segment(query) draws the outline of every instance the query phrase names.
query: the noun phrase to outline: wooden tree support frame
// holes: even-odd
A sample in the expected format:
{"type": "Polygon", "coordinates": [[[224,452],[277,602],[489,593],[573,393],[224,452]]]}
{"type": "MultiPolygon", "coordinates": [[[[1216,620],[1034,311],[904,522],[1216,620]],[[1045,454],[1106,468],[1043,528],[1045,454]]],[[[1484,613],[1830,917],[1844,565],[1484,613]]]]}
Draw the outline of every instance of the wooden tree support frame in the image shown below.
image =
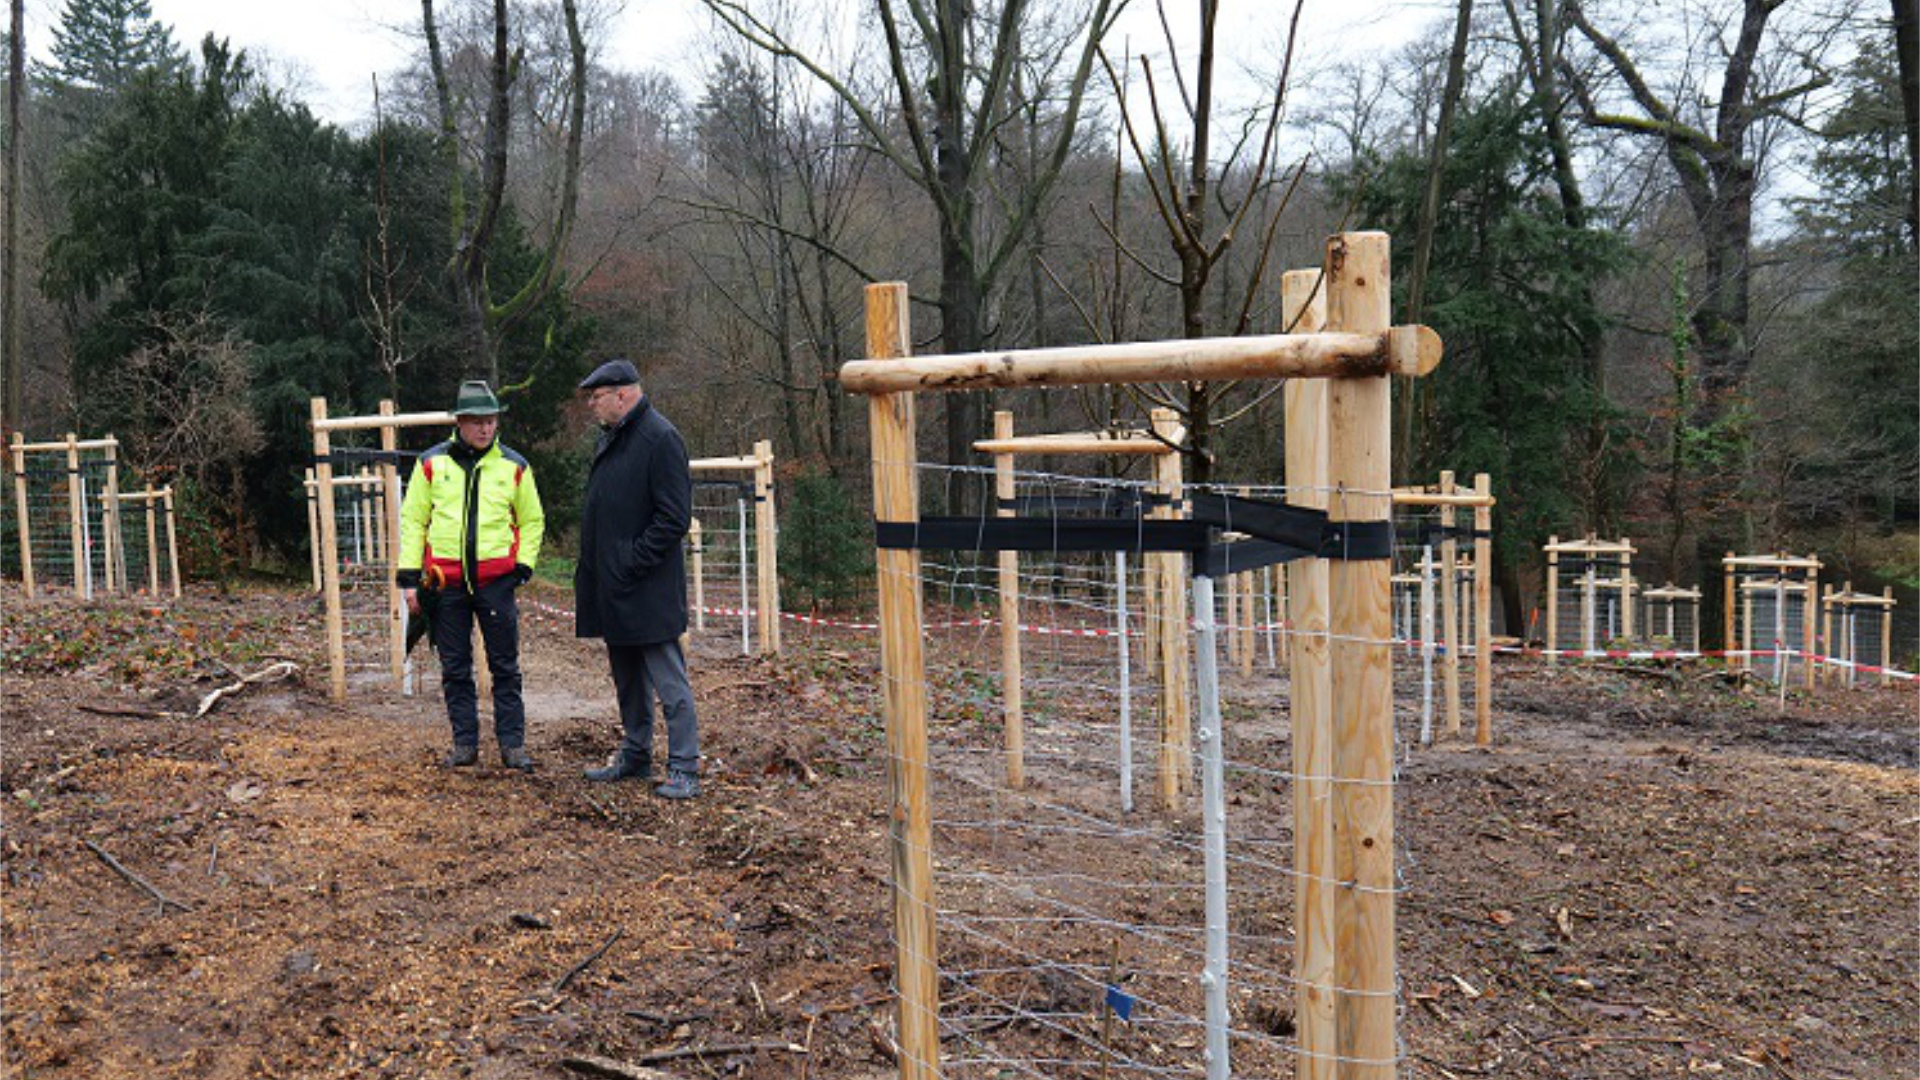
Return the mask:
{"type": "MultiPolygon", "coordinates": [[[[1783,553],[1768,555],[1740,556],[1728,551],[1723,559],[1724,599],[1723,626],[1727,651],[1739,654],[1730,658],[1730,665],[1744,674],[1753,673],[1752,604],[1756,589],[1774,590],[1779,601],[1794,593],[1803,593],[1803,644],[1809,657],[1816,655],[1819,572],[1823,565],[1816,555],[1799,556],[1783,553]],[[1802,575],[1801,580],[1789,580],[1789,575],[1802,575]],[[1765,574],[1764,581],[1753,577],[1765,574]]],[[[1803,685],[1810,690],[1815,684],[1817,664],[1809,661],[1803,665],[1803,685]]],[[[1776,650],[1776,671],[1784,676],[1785,658],[1776,650]]],[[[1785,612],[1782,601],[1775,621],[1784,628],[1785,612]]]]}
{"type": "MultiPolygon", "coordinates": [[[[1425,327],[1390,328],[1389,241],[1384,233],[1349,233],[1330,239],[1324,266],[1325,327],[1314,332],[1251,338],[1187,341],[911,359],[905,284],[875,284],[866,289],[868,358],[842,367],[841,385],[869,396],[875,517],[878,522],[908,525],[919,520],[915,391],[1193,380],[1287,377],[1325,383],[1324,412],[1311,397],[1289,398],[1288,439],[1326,447],[1324,479],[1288,478],[1302,492],[1325,492],[1332,522],[1386,522],[1391,516],[1389,374],[1424,375],[1440,362],[1441,342],[1425,327]]],[[[1301,969],[1331,975],[1310,987],[1328,1027],[1302,1036],[1297,1075],[1329,1076],[1333,1061],[1348,1080],[1391,1080],[1397,1073],[1394,844],[1393,709],[1390,646],[1390,560],[1323,560],[1325,586],[1295,587],[1301,610],[1327,612],[1320,644],[1327,651],[1326,714],[1301,716],[1296,699],[1294,738],[1324,749],[1330,768],[1300,770],[1300,779],[1325,779],[1308,797],[1324,800],[1295,824],[1302,887],[1324,885],[1332,898],[1332,930],[1303,923],[1301,969]],[[1326,954],[1307,947],[1306,938],[1325,934],[1326,954]]],[[[932,1080],[940,1071],[939,1007],[928,761],[928,711],[919,551],[880,547],[877,554],[889,787],[888,819],[897,957],[899,1064],[902,1080],[932,1080]]],[[[1209,1075],[1225,1075],[1226,1061],[1209,1061],[1209,1075]]]]}
{"type": "MultiPolygon", "coordinates": [[[[1439,507],[1442,527],[1451,531],[1457,510],[1468,509],[1473,512],[1473,545],[1469,563],[1473,586],[1471,630],[1474,649],[1476,744],[1484,747],[1491,744],[1491,670],[1493,650],[1491,636],[1491,543],[1492,509],[1498,504],[1492,493],[1489,474],[1477,473],[1472,490],[1457,486],[1453,471],[1442,471],[1436,487],[1395,489],[1392,502],[1397,507],[1439,507]]],[[[1459,658],[1462,623],[1456,579],[1461,563],[1457,540],[1450,534],[1443,539],[1438,561],[1442,610],[1444,708],[1444,734],[1456,737],[1460,731],[1460,687],[1459,658]]]]}
{"type": "Polygon", "coordinates": [[[139,504],[144,523],[148,595],[156,597],[162,593],[161,570],[158,557],[159,535],[163,527],[167,540],[167,575],[172,596],[177,599],[183,595],[178,562],[177,531],[173,510],[174,493],[171,485],[156,490],[149,484],[140,492],[122,492],[115,496],[115,518],[121,523],[112,540],[123,587],[131,590],[133,586],[126,576],[125,543],[125,509],[128,503],[139,504]]]}
{"type": "Polygon", "coordinates": [[[118,440],[112,436],[83,440],[70,431],[63,440],[28,443],[20,432],[14,432],[9,447],[13,470],[24,591],[29,599],[37,596],[37,579],[33,566],[29,494],[27,482],[27,455],[40,453],[64,455],[66,461],[69,528],[75,595],[91,601],[96,588],[91,575],[92,552],[88,550],[86,498],[82,480],[83,454],[99,452],[106,463],[105,487],[96,496],[103,506],[102,579],[98,586],[109,594],[125,586],[124,558],[120,550],[120,494],[118,486],[118,440]]]}
{"type": "MultiPolygon", "coordinates": [[[[774,454],[771,440],[761,440],[755,443],[751,455],[696,459],[689,462],[693,474],[720,473],[749,473],[752,479],[754,508],[756,593],[754,623],[758,633],[759,651],[764,655],[778,655],[781,650],[780,602],[777,557],[777,517],[774,486],[774,454]]],[[[697,550],[700,538],[689,529],[697,550]]],[[[702,581],[695,588],[703,593],[705,587],[702,581]]],[[[748,603],[743,595],[742,606],[748,603]]]]}
{"type": "Polygon", "coordinates": [[[1675,586],[1670,582],[1659,587],[1647,589],[1640,594],[1647,607],[1641,630],[1649,639],[1662,635],[1677,649],[1682,647],[1679,635],[1677,615],[1682,608],[1690,608],[1692,614],[1686,650],[1696,655],[1700,654],[1700,635],[1699,612],[1702,593],[1697,589],[1675,586]],[[1657,618],[1656,609],[1664,612],[1665,619],[1657,618]]]}
{"type": "Polygon", "coordinates": [[[1862,612],[1878,611],[1880,622],[1879,642],[1880,646],[1878,684],[1883,687],[1891,685],[1893,614],[1896,603],[1891,586],[1885,587],[1880,595],[1857,592],[1849,580],[1838,592],[1828,585],[1821,600],[1823,619],[1823,653],[1846,661],[1845,665],[1830,665],[1828,672],[1828,682],[1856,686],[1859,664],[1857,634],[1857,619],[1862,612]]]}
{"type": "MultiPolygon", "coordinates": [[[[329,418],[325,397],[311,398],[309,427],[313,437],[315,500],[321,548],[327,555],[320,561],[326,613],[330,676],[330,698],[339,703],[346,699],[345,645],[334,494],[335,478],[331,460],[331,435],[339,431],[378,431],[383,452],[397,451],[397,432],[403,428],[430,426],[452,427],[455,419],[450,412],[396,413],[392,401],[381,401],[379,415],[329,418]]],[[[393,689],[400,690],[404,679],[406,611],[402,594],[390,572],[387,577],[389,636],[389,659],[393,689]]],[[[379,470],[385,497],[383,501],[385,558],[389,567],[397,566],[400,510],[400,488],[397,465],[383,460],[379,470]]]]}
{"type": "MultiPolygon", "coordinates": [[[[994,455],[998,517],[1015,515],[1008,503],[1015,498],[1015,459],[1020,454],[1144,456],[1156,457],[1155,493],[1163,505],[1171,505],[1180,488],[1179,447],[1186,435],[1172,410],[1157,409],[1152,412],[1153,429],[1014,436],[1014,415],[1005,409],[994,413],[994,438],[975,441],[973,450],[994,455]]],[[[1008,786],[1018,789],[1025,785],[1023,665],[1020,625],[1021,603],[1017,551],[998,552],[998,579],[1003,691],[1003,736],[1008,786]]],[[[1165,619],[1182,620],[1186,610],[1185,581],[1162,555],[1148,557],[1148,623],[1157,630],[1148,637],[1154,644],[1167,638],[1165,619]],[[1171,596],[1179,601],[1171,608],[1163,606],[1171,596]],[[1161,579],[1171,573],[1171,583],[1161,579]]],[[[1169,667],[1165,654],[1150,646],[1161,689],[1162,736],[1186,726],[1175,717],[1186,716],[1188,696],[1184,665],[1169,667]]],[[[1161,772],[1162,800],[1179,798],[1179,775],[1161,772]]],[[[1123,781],[1123,801],[1131,806],[1130,784],[1123,781]]],[[[1165,749],[1159,759],[1164,763],[1174,760],[1165,749]]],[[[1130,647],[1122,637],[1121,648],[1130,647]]]]}
{"type": "Polygon", "coordinates": [[[1547,611],[1546,652],[1549,666],[1558,662],[1560,559],[1566,555],[1578,556],[1588,567],[1580,579],[1583,584],[1580,618],[1582,652],[1595,652],[1606,644],[1596,636],[1597,598],[1602,590],[1618,593],[1621,614],[1620,636],[1629,639],[1634,636],[1633,601],[1637,587],[1632,574],[1632,557],[1636,550],[1630,540],[1624,538],[1617,542],[1601,540],[1591,535],[1582,539],[1564,542],[1552,535],[1543,549],[1547,559],[1547,611]],[[1613,577],[1601,577],[1592,563],[1609,559],[1617,561],[1618,571],[1613,577]]]}

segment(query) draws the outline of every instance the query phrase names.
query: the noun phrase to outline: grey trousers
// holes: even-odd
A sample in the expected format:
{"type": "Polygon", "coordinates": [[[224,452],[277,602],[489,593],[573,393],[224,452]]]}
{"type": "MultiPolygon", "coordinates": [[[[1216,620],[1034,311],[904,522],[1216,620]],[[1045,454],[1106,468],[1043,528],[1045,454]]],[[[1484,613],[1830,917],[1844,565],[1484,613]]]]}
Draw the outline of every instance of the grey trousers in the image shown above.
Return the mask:
{"type": "Polygon", "coordinates": [[[677,640],[645,645],[607,645],[622,720],[623,738],[620,753],[627,761],[652,762],[654,698],[658,699],[667,734],[667,766],[670,771],[698,774],[699,766],[699,744],[695,706],[682,651],[677,640]]]}

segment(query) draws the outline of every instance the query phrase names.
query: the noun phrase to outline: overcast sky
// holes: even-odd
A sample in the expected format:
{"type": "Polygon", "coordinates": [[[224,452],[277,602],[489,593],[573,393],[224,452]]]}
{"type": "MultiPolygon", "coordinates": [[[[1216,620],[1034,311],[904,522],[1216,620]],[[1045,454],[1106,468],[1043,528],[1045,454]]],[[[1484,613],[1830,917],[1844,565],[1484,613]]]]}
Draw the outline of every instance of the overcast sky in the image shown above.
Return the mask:
{"type": "MultiPolygon", "coordinates": [[[[373,75],[385,76],[404,65],[413,50],[420,14],[419,0],[149,0],[156,19],[171,26],[177,41],[192,51],[209,31],[244,49],[278,84],[289,85],[320,117],[347,127],[358,127],[371,112],[373,75]]],[[[706,19],[697,0],[599,0],[604,8],[614,11],[614,31],[604,39],[602,62],[613,68],[634,71],[657,67],[687,75],[699,71],[698,37],[706,19]]],[[[1313,57],[1350,53],[1360,43],[1391,47],[1453,11],[1451,0],[1306,0],[1300,47],[1313,57]]],[[[1291,8],[1285,0],[1223,0],[1220,40],[1224,49],[1278,49],[1291,8]]],[[[27,38],[31,53],[44,59],[66,0],[26,0],[27,38]]],[[[1122,30],[1131,38],[1134,51],[1159,50],[1161,40],[1152,0],[1134,0],[1122,30]]],[[[1192,0],[1165,0],[1178,32],[1194,21],[1192,0]]]]}

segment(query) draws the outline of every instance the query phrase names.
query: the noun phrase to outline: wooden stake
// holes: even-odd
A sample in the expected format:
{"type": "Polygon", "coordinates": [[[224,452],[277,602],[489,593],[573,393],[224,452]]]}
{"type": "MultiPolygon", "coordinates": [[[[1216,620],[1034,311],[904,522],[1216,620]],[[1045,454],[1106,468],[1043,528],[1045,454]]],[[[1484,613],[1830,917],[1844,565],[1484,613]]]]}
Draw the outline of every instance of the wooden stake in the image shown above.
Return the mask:
{"type": "Polygon", "coordinates": [[[90,553],[86,551],[84,524],[84,507],[79,450],[75,433],[69,432],[66,437],[70,532],[70,546],[72,552],[75,596],[90,600],[92,596],[90,553]]]}
{"type": "Polygon", "coordinates": [[[778,655],[781,650],[780,606],[777,561],[777,530],[775,498],[773,445],[769,439],[754,443],[754,489],[755,505],[757,580],[761,650],[765,655],[778,655]]]}
{"type": "Polygon", "coordinates": [[[169,567],[174,598],[178,599],[183,594],[179,568],[178,555],[176,521],[172,486],[168,485],[162,492],[165,524],[168,542],[169,567]]]}
{"type": "Polygon", "coordinates": [[[1882,670],[1879,681],[1882,687],[1891,686],[1891,639],[1893,631],[1893,614],[1894,600],[1892,586],[1884,586],[1882,595],[1886,602],[1882,608],[1882,625],[1880,639],[1881,649],[1880,666],[1882,670]]]}
{"type": "Polygon", "coordinates": [[[1635,639],[1634,605],[1635,581],[1632,571],[1632,549],[1629,539],[1622,537],[1621,544],[1625,550],[1622,555],[1619,590],[1622,611],[1621,622],[1622,637],[1630,643],[1635,639]]]}
{"type": "MultiPolygon", "coordinates": [[[[1294,1071],[1299,1080],[1333,1080],[1337,1073],[1334,832],[1332,790],[1331,676],[1328,636],[1328,561],[1311,557],[1294,562],[1288,570],[1286,594],[1291,685],[1296,947],[1294,962],[1296,1029],[1299,1037],[1294,1071]]],[[[1284,385],[1286,501],[1293,506],[1324,509],[1328,506],[1327,381],[1291,380],[1284,385]]],[[[1324,323],[1326,305],[1320,270],[1293,270],[1282,275],[1283,322],[1301,333],[1317,332],[1324,323]]]]}
{"type": "Polygon", "coordinates": [[[319,526],[317,507],[317,483],[314,469],[310,467],[305,470],[305,489],[309,527],[312,589],[316,593],[322,591],[324,585],[320,551],[321,534],[319,526]]]}
{"type": "Polygon", "coordinates": [[[697,517],[690,520],[689,535],[692,567],[694,619],[695,629],[700,632],[704,632],[706,628],[706,608],[704,592],[704,547],[701,522],[697,517]]]}
{"type": "Polygon", "coordinates": [[[105,453],[106,467],[105,489],[101,496],[102,506],[102,536],[103,573],[105,589],[109,594],[128,590],[124,559],[124,539],[121,532],[118,480],[118,445],[116,437],[108,436],[105,453]]]}
{"type": "MultiPolygon", "coordinates": [[[[1723,615],[1723,649],[1730,652],[1739,648],[1735,634],[1736,599],[1734,553],[1728,550],[1723,561],[1724,596],[1723,615]]],[[[1746,656],[1728,659],[1729,667],[1737,671],[1745,671],[1746,656]]]]}
{"type": "MultiPolygon", "coordinates": [[[[900,1080],[933,1080],[938,1076],[939,1052],[937,962],[932,868],[922,601],[919,551],[885,548],[877,552],[882,656],[889,752],[890,807],[888,815],[894,899],[894,934],[897,950],[896,979],[900,992],[898,1020],[900,1080]]],[[[913,393],[872,394],[869,401],[875,516],[881,522],[914,522],[919,517],[913,393]]],[[[880,361],[910,354],[906,284],[881,283],[866,287],[867,355],[880,361]]]]}
{"type": "MultiPolygon", "coordinates": [[[[1396,1062],[1394,813],[1390,593],[1391,561],[1338,559],[1329,566],[1330,650],[1332,669],[1335,876],[1342,884],[1336,895],[1337,1048],[1345,1080],[1393,1080],[1396,1062]]],[[[1387,378],[1338,379],[1328,388],[1329,482],[1337,493],[1329,509],[1332,522],[1377,522],[1391,519],[1391,413],[1387,378]]],[[[1385,331],[1390,314],[1389,239],[1384,233],[1360,232],[1333,237],[1327,248],[1328,326],[1334,330],[1364,333],[1385,331]]]]}
{"type": "MultiPolygon", "coordinates": [[[[1491,554],[1492,508],[1490,504],[1474,508],[1475,577],[1474,584],[1475,627],[1476,745],[1487,746],[1491,744],[1491,672],[1493,655],[1491,629],[1491,554]]],[[[1475,478],[1475,493],[1492,500],[1491,476],[1480,472],[1475,478]]]]}
{"type": "MultiPolygon", "coordinates": [[[[1160,553],[1150,557],[1157,560],[1160,591],[1158,615],[1162,618],[1158,639],[1161,654],[1162,700],[1158,772],[1160,795],[1166,809],[1177,812],[1191,786],[1191,732],[1190,667],[1188,643],[1188,586],[1184,557],[1178,553],[1160,553]]],[[[1150,513],[1151,518],[1170,519],[1178,516],[1177,504],[1183,497],[1182,466],[1177,453],[1155,458],[1155,494],[1161,501],[1150,513]]],[[[1170,442],[1178,441],[1178,420],[1172,410],[1156,409],[1149,415],[1154,431],[1170,442]]]]}
{"type": "Polygon", "coordinates": [[[160,594],[156,518],[156,509],[157,495],[151,484],[147,482],[143,496],[146,545],[149,595],[157,600],[160,594]]]}
{"type": "MultiPolygon", "coordinates": [[[[1803,598],[1802,624],[1803,668],[1803,686],[1810,691],[1815,685],[1815,664],[1813,658],[1818,652],[1816,648],[1818,571],[1817,567],[1809,571],[1803,598]]],[[[1784,648],[1784,610],[1779,617],[1783,627],[1781,635],[1784,648]]]]}
{"type": "Polygon", "coordinates": [[[1546,642],[1546,655],[1549,666],[1557,665],[1558,635],[1559,578],[1558,566],[1557,534],[1549,537],[1547,556],[1547,593],[1545,606],[1547,613],[1546,642]]]}
{"type": "MultiPolygon", "coordinates": [[[[406,650],[405,636],[408,614],[403,593],[398,585],[396,574],[400,552],[399,542],[401,498],[399,475],[393,456],[397,451],[397,427],[386,425],[380,428],[380,445],[384,454],[379,470],[380,489],[383,496],[380,509],[384,542],[381,551],[387,569],[386,580],[389,620],[389,656],[392,688],[397,694],[405,688],[406,650]]],[[[396,405],[391,399],[379,402],[379,415],[389,419],[396,415],[396,405]]]]}
{"type": "MultiPolygon", "coordinates": [[[[1451,532],[1455,523],[1455,507],[1445,506],[1440,508],[1440,522],[1446,533],[1440,545],[1443,635],[1444,653],[1442,667],[1444,703],[1444,734],[1456,738],[1461,730],[1460,701],[1461,697],[1459,655],[1461,641],[1459,600],[1457,584],[1458,545],[1451,532]]],[[[1439,476],[1443,494],[1455,494],[1455,480],[1453,471],[1443,471],[1439,476]]]]}
{"type": "Polygon", "coordinates": [[[324,423],[327,417],[326,398],[314,397],[310,401],[315,467],[317,510],[320,526],[322,578],[326,614],[325,618],[330,670],[330,697],[336,702],[345,701],[346,685],[344,633],[337,551],[337,526],[334,515],[333,470],[330,461],[330,437],[324,423]]]}
{"type": "MultiPolygon", "coordinates": [[[[1019,789],[1025,786],[1024,758],[1023,663],[1020,629],[1021,603],[1018,569],[1018,551],[1000,551],[998,555],[999,611],[1001,623],[1001,655],[1003,698],[1003,734],[1006,762],[1006,776],[1009,787],[1019,789]]],[[[1011,502],[1016,496],[1013,453],[997,452],[994,457],[996,499],[1000,502],[995,516],[1012,517],[1015,512],[1011,502]]],[[[995,440],[1012,440],[1014,415],[1008,410],[996,410],[993,419],[995,440]]]]}
{"type": "Polygon", "coordinates": [[[25,452],[22,432],[12,432],[11,443],[11,454],[14,477],[14,484],[23,584],[26,596],[30,599],[36,597],[36,585],[33,567],[25,452]]]}

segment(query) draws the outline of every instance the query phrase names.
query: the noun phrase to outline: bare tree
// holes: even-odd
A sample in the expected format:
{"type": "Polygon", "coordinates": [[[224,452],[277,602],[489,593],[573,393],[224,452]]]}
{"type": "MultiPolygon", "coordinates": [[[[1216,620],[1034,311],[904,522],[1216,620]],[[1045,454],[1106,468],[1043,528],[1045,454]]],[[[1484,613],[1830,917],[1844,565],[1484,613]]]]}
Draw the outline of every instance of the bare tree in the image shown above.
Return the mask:
{"type": "Polygon", "coordinates": [[[20,176],[24,158],[24,140],[22,126],[25,68],[23,0],[11,0],[8,73],[7,132],[7,166],[4,196],[4,237],[0,242],[0,289],[5,292],[0,304],[0,347],[5,352],[0,361],[5,376],[0,381],[0,428],[10,432],[19,429],[22,394],[22,342],[18,247],[20,242],[20,176]]]}
{"type": "MultiPolygon", "coordinates": [[[[1259,246],[1249,278],[1222,332],[1242,335],[1250,328],[1263,288],[1268,260],[1286,199],[1265,199],[1281,181],[1272,166],[1291,64],[1293,42],[1304,0],[1297,0],[1289,28],[1286,55],[1270,95],[1219,163],[1214,160],[1216,31],[1219,0],[1200,0],[1195,78],[1190,86],[1174,60],[1171,73],[1188,128],[1183,164],[1149,59],[1140,58],[1152,126],[1151,150],[1144,144],[1127,110],[1124,130],[1179,270],[1171,275],[1138,253],[1128,252],[1149,277],[1179,291],[1182,335],[1191,338],[1207,336],[1206,297],[1210,282],[1257,206],[1267,209],[1265,220],[1254,218],[1259,246]],[[1243,173],[1244,187],[1236,193],[1215,181],[1230,175],[1249,152],[1253,160],[1243,173]],[[1210,213],[1217,208],[1226,221],[1216,234],[1209,225],[1210,213]]],[[[1138,390],[1151,405],[1176,410],[1189,432],[1190,475],[1200,484],[1212,477],[1214,429],[1246,413],[1251,404],[1225,417],[1216,413],[1220,403],[1236,384],[1193,382],[1178,388],[1151,386],[1138,390]]],[[[1161,23],[1172,57],[1174,37],[1161,5],[1161,23]]],[[[1117,93],[1124,95],[1121,77],[1109,62],[1106,69],[1117,93]]],[[[1125,247],[1115,221],[1108,225],[1114,244],[1125,247]]]]}
{"type": "Polygon", "coordinates": [[[445,54],[433,0],[422,0],[422,18],[450,193],[453,253],[449,269],[468,342],[470,368],[500,387],[499,344],[505,333],[538,305],[562,280],[561,268],[576,211],[587,93],[588,57],[576,0],[561,0],[567,46],[568,70],[561,114],[555,118],[564,148],[552,212],[538,266],[503,300],[496,301],[488,278],[491,250],[506,197],[515,86],[523,76],[526,46],[514,47],[509,0],[491,0],[490,41],[479,91],[485,98],[477,139],[470,143],[445,54]]]}
{"type": "MultiPolygon", "coordinates": [[[[1050,46],[1077,57],[1059,87],[1046,88],[1058,101],[1058,116],[1040,165],[1021,190],[1003,193],[1004,218],[992,234],[984,228],[983,210],[994,204],[987,193],[993,177],[991,146],[1004,121],[1014,71],[1035,42],[1022,36],[1039,16],[1034,0],[999,0],[998,10],[984,10],[967,0],[871,0],[885,47],[883,56],[893,96],[891,113],[875,109],[847,72],[834,71],[795,44],[790,35],[743,0],[701,0],[723,26],[772,55],[798,63],[846,106],[869,144],[929,199],[939,229],[941,341],[947,353],[979,351],[989,337],[988,300],[1034,224],[1069,154],[1097,47],[1128,0],[1087,0],[1083,18],[1069,20],[1078,38],[1052,38],[1050,46]]],[[[970,443],[983,432],[982,394],[945,394],[947,460],[958,463],[971,457],[970,443]]],[[[957,505],[966,486],[955,480],[948,502],[957,505]]],[[[1044,88],[1027,87],[1037,99],[1044,88]]]]}

